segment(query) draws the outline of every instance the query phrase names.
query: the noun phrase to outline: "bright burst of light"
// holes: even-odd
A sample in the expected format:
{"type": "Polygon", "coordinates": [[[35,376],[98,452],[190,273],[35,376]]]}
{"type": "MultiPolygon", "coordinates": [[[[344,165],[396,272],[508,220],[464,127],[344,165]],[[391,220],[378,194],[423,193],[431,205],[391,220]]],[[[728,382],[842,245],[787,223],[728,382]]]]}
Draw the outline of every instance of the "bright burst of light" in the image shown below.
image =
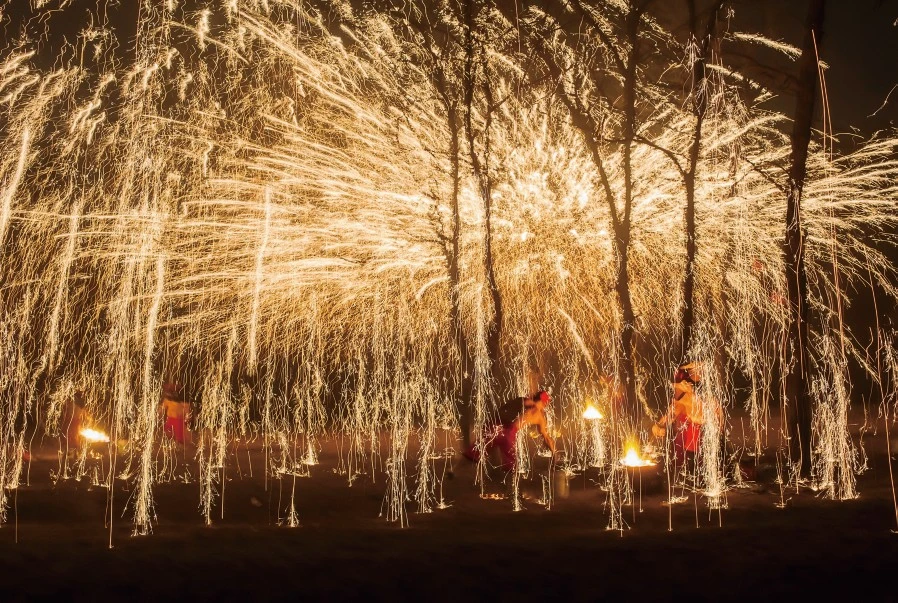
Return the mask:
{"type": "Polygon", "coordinates": [[[91,443],[103,443],[111,441],[108,435],[100,431],[90,428],[84,428],[79,431],[79,435],[87,441],[91,443]]]}
{"type": "Polygon", "coordinates": [[[619,459],[620,464],[629,467],[643,467],[655,465],[655,462],[650,459],[641,456],[638,444],[635,440],[631,439],[627,441],[622,458],[619,459]]]}
{"type": "Polygon", "coordinates": [[[599,420],[603,418],[603,416],[599,410],[591,403],[587,405],[587,406],[582,415],[584,419],[589,420],[599,420]]]}

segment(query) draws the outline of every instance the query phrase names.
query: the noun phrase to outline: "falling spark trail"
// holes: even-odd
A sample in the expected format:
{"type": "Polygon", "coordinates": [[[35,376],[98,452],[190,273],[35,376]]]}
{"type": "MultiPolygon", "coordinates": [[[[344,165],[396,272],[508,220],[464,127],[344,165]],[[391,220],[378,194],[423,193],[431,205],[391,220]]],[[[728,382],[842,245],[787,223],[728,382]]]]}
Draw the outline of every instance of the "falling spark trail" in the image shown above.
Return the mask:
{"type": "Polygon", "coordinates": [[[156,418],[158,414],[156,403],[158,387],[153,375],[152,360],[156,344],[156,331],[159,312],[164,289],[165,265],[165,255],[159,254],[156,261],[156,287],[148,313],[146,332],[146,345],[144,353],[144,365],[142,385],[140,394],[142,399],[138,425],[143,428],[138,431],[138,436],[142,438],[137,478],[136,483],[134,518],[135,534],[146,534],[150,532],[153,518],[153,505],[151,493],[151,486],[154,480],[153,469],[154,434],[156,430],[156,418]]]}
{"type": "Polygon", "coordinates": [[[59,336],[59,326],[60,316],[64,309],[63,304],[65,300],[68,287],[69,274],[75,253],[79,223],[80,206],[76,205],[71,216],[65,250],[60,265],[59,283],[50,320],[48,335],[49,346],[46,359],[50,370],[55,369],[55,365],[59,336]]]}
{"type": "Polygon", "coordinates": [[[271,189],[265,188],[265,217],[262,236],[258,252],[256,257],[255,276],[250,323],[250,331],[248,340],[249,358],[249,365],[251,369],[255,368],[257,360],[257,334],[259,309],[263,280],[263,268],[266,250],[270,233],[271,214],[272,210],[271,197],[271,189]]]}
{"type": "Polygon", "coordinates": [[[30,130],[26,128],[22,131],[21,138],[21,145],[15,171],[4,185],[2,196],[2,202],[0,202],[0,244],[5,240],[7,230],[11,215],[12,203],[23,175],[29,150],[30,138],[30,130]]]}

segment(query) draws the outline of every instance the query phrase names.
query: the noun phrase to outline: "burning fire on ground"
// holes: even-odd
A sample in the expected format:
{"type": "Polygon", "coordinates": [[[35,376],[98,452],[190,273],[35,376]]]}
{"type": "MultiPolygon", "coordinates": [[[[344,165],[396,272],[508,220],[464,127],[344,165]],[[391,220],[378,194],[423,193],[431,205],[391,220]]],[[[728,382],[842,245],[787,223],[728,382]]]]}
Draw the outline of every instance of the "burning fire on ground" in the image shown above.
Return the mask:
{"type": "Polygon", "coordinates": [[[654,466],[656,463],[650,459],[642,456],[639,449],[638,443],[631,439],[627,441],[623,457],[620,459],[620,463],[625,466],[632,467],[637,467],[654,466]]]}

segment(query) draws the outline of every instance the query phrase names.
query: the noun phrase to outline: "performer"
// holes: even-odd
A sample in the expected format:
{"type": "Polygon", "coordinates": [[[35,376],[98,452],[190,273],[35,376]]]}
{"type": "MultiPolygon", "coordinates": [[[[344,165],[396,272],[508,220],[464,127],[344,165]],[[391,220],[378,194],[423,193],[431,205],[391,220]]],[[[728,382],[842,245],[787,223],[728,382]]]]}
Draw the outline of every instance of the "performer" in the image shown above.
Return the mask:
{"type": "MultiPolygon", "coordinates": [[[[484,438],[486,450],[498,448],[502,456],[502,467],[509,471],[514,469],[516,458],[515,451],[516,437],[519,430],[535,427],[542,437],[554,457],[556,450],[554,441],[550,436],[547,428],[546,409],[551,402],[551,397],[548,392],[541,390],[531,398],[516,398],[508,401],[499,410],[499,421],[488,429],[484,438]]],[[[465,457],[474,462],[479,460],[481,452],[476,445],[472,445],[463,453],[465,457]]]]}
{"type": "Polygon", "coordinates": [[[713,412],[720,418],[720,408],[712,399],[699,397],[696,392],[696,386],[701,382],[701,364],[691,362],[682,364],[678,367],[673,380],[673,394],[668,410],[652,427],[653,436],[660,438],[664,436],[669,425],[673,423],[676,429],[674,440],[675,455],[677,467],[687,463],[690,468],[694,468],[695,458],[700,450],[703,426],[707,418],[706,412],[713,412]]]}
{"type": "Polygon", "coordinates": [[[165,415],[164,434],[180,444],[184,444],[189,433],[186,423],[189,412],[189,404],[183,400],[180,383],[174,382],[166,382],[163,386],[160,409],[165,415]]]}

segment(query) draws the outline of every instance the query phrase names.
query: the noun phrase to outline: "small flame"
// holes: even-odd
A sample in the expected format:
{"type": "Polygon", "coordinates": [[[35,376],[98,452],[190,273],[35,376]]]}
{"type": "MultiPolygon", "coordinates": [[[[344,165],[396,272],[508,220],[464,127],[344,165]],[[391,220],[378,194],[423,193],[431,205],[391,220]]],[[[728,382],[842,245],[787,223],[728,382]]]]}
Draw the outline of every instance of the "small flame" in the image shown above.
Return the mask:
{"type": "Polygon", "coordinates": [[[603,416],[597,408],[592,404],[588,404],[583,414],[583,418],[589,420],[598,420],[603,418],[603,416]]]}
{"type": "Polygon", "coordinates": [[[109,437],[105,433],[89,428],[85,428],[80,430],[79,435],[88,441],[92,443],[101,442],[109,442],[109,437]]]}
{"type": "Polygon", "coordinates": [[[629,441],[626,446],[624,457],[620,459],[620,463],[625,466],[632,467],[636,467],[653,466],[655,463],[649,459],[645,459],[641,457],[636,443],[629,441]]]}

